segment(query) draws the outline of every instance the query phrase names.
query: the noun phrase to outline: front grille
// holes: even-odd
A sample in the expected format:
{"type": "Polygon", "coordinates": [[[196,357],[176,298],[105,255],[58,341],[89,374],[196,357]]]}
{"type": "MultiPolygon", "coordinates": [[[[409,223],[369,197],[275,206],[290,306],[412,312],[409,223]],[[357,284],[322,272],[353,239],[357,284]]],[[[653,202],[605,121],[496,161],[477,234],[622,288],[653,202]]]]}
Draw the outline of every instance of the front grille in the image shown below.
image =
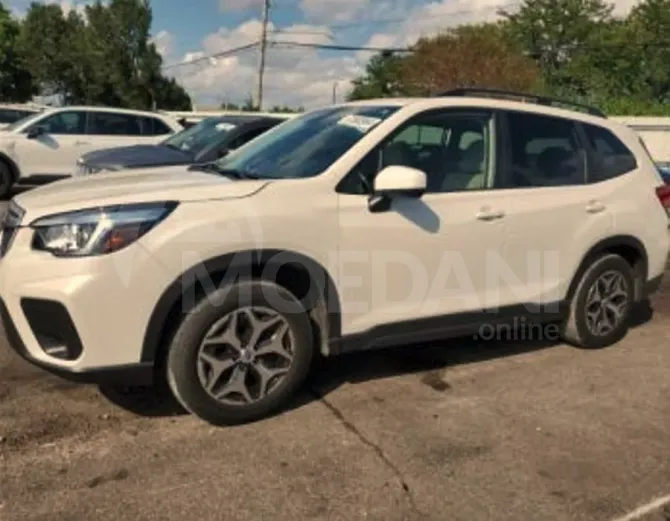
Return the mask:
{"type": "Polygon", "coordinates": [[[25,212],[20,206],[13,201],[11,201],[0,226],[0,257],[4,256],[10,248],[23,219],[25,212]]]}

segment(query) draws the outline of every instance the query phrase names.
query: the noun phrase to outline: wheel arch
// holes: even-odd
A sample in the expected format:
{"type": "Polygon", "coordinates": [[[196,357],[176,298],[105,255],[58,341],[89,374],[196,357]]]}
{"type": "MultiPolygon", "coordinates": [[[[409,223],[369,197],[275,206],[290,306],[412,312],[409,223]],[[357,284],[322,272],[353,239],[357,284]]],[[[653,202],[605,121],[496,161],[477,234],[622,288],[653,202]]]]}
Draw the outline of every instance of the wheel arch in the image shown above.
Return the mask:
{"type": "Polygon", "coordinates": [[[0,162],[4,162],[9,168],[13,178],[13,182],[15,183],[19,180],[20,176],[20,171],[17,164],[4,152],[0,152],[0,162]]]}
{"type": "Polygon", "coordinates": [[[263,278],[274,281],[292,291],[291,283],[301,287],[307,282],[306,295],[298,297],[305,305],[318,328],[316,341],[323,356],[328,354],[329,340],[341,336],[341,309],[340,298],[333,280],[327,269],[317,261],[301,253],[285,250],[267,249],[269,250],[242,251],[214,257],[191,267],[179,275],[163,293],[154,307],[145,331],[141,354],[141,362],[159,362],[171,335],[177,328],[185,306],[192,305],[209,292],[230,281],[226,276],[232,273],[235,277],[263,278]],[[202,287],[203,278],[215,286],[207,288],[202,287]],[[188,303],[183,299],[188,295],[194,297],[188,303]],[[300,280],[292,280],[292,276],[300,276],[300,280]],[[288,272],[279,272],[284,267],[288,268],[288,272]],[[268,267],[272,270],[272,276],[268,276],[268,267]]]}
{"type": "Polygon", "coordinates": [[[634,272],[635,278],[635,284],[634,293],[636,302],[642,299],[644,294],[644,289],[647,278],[648,270],[648,258],[645,246],[640,240],[633,236],[629,235],[616,235],[600,241],[591,247],[583,257],[576,271],[573,276],[566,297],[566,301],[572,299],[581,278],[584,273],[592,261],[599,256],[607,253],[611,253],[619,255],[625,259],[631,266],[634,272]]]}

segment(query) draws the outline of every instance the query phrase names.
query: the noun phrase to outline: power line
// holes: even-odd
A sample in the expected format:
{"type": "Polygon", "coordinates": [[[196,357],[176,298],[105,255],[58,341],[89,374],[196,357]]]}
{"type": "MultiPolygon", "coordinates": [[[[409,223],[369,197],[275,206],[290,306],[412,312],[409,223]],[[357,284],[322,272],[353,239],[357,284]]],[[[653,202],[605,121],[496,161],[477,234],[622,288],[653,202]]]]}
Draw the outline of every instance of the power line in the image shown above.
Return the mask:
{"type": "Polygon", "coordinates": [[[411,52],[411,49],[407,48],[380,47],[360,46],[352,46],[332,44],[326,44],[308,43],[284,41],[270,41],[270,45],[282,45],[292,47],[298,47],[320,49],[325,50],[348,51],[360,51],[381,52],[400,53],[411,52]]]}
{"type": "Polygon", "coordinates": [[[259,45],[261,41],[257,41],[252,43],[228,49],[214,54],[202,56],[198,58],[189,60],[185,60],[164,66],[163,69],[167,69],[187,65],[196,64],[200,62],[207,61],[218,58],[225,57],[239,53],[255,47],[259,45]]]}

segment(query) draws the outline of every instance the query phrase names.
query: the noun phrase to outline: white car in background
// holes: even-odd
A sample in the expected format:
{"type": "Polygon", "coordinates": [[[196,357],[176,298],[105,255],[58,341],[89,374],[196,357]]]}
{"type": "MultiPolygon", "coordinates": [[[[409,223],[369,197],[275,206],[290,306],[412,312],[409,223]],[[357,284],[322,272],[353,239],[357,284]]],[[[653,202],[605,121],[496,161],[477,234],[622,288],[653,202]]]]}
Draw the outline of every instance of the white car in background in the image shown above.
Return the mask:
{"type": "Polygon", "coordinates": [[[33,185],[74,175],[73,166],[78,158],[88,152],[99,149],[137,144],[153,144],[164,140],[167,136],[183,129],[176,119],[166,114],[113,108],[72,106],[48,109],[17,121],[0,131],[0,197],[6,196],[15,184],[33,185]]]}
{"type": "Polygon", "coordinates": [[[8,126],[22,119],[36,114],[48,107],[34,104],[0,104],[0,130],[4,129],[8,126]]]}

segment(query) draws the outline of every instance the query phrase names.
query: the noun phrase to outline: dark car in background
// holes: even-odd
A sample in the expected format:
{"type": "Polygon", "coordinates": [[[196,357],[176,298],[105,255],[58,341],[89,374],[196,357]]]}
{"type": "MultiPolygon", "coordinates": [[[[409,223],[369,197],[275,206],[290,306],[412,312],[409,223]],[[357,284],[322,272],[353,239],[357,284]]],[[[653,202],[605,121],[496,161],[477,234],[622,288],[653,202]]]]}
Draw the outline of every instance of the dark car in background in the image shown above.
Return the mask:
{"type": "Polygon", "coordinates": [[[666,184],[670,184],[670,163],[662,163],[658,164],[657,162],[657,166],[661,175],[663,178],[666,184]]]}
{"type": "Polygon", "coordinates": [[[107,171],[114,171],[137,168],[146,168],[208,163],[223,157],[231,150],[235,149],[286,120],[286,117],[262,116],[251,114],[209,117],[155,145],[138,145],[96,150],[83,155],[77,162],[77,175],[87,175],[107,171]]]}

